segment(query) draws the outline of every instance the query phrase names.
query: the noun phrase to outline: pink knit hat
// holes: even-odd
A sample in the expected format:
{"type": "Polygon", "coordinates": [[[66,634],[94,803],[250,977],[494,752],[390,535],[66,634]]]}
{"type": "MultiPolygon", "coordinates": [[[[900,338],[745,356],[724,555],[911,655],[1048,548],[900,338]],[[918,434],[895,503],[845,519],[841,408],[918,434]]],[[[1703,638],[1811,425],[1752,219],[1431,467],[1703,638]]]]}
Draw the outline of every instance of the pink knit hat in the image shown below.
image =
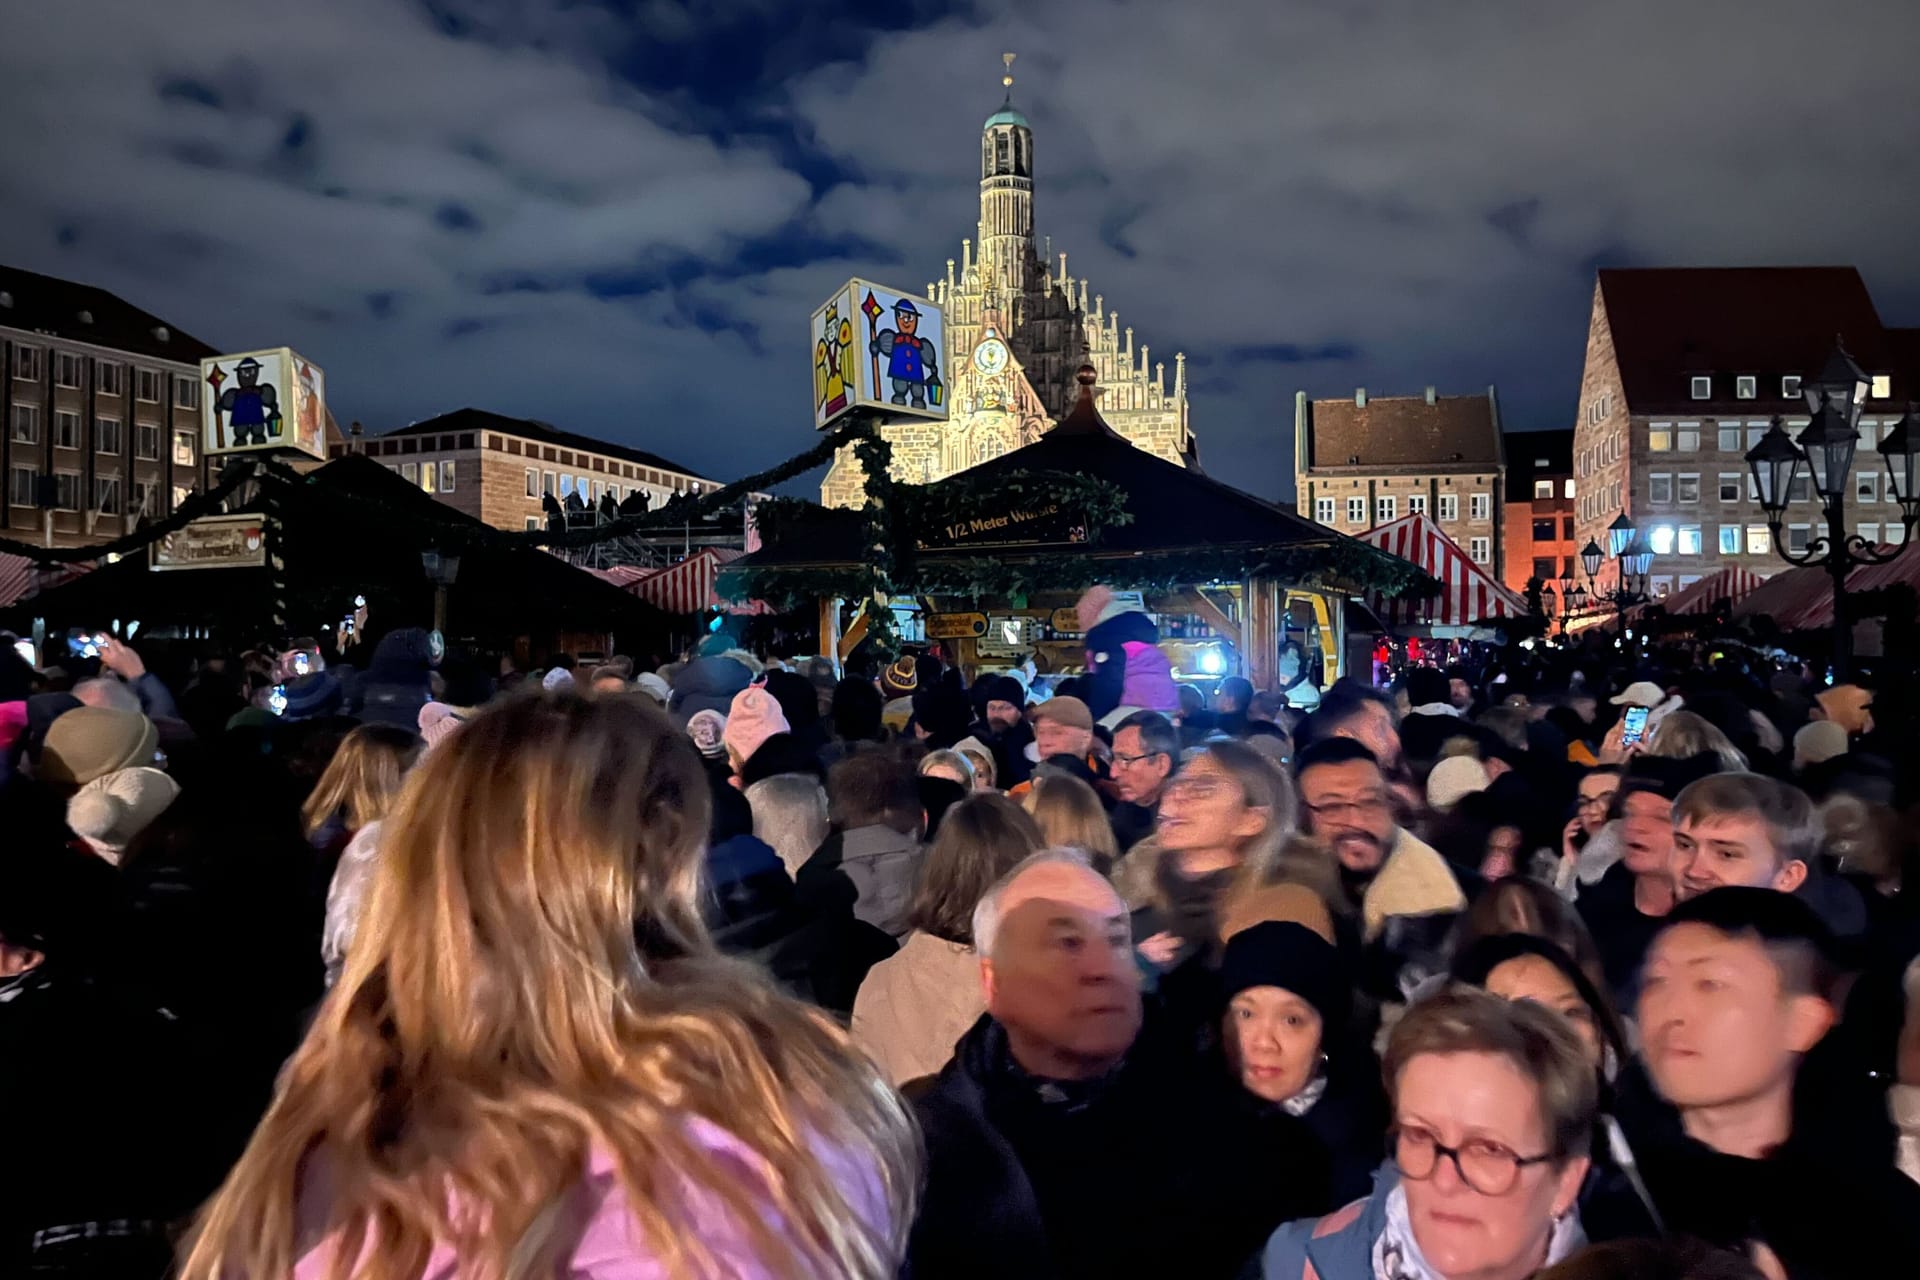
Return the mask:
{"type": "Polygon", "coordinates": [[[778,702],[763,685],[755,684],[744,689],[733,698],[722,740],[743,764],[773,735],[790,732],[790,726],[778,702]]]}

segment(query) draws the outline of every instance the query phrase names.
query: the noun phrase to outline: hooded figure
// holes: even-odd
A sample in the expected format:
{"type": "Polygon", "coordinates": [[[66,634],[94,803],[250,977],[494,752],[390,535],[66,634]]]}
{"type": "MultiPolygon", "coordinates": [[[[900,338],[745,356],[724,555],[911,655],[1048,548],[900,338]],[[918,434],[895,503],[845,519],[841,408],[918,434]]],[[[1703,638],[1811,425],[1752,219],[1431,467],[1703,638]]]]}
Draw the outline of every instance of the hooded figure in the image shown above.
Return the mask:
{"type": "Polygon", "coordinates": [[[684,724],[697,712],[708,709],[726,715],[735,696],[753,681],[753,673],[743,662],[726,654],[732,640],[722,634],[708,637],[699,647],[698,655],[671,677],[672,693],[668,708],[678,723],[684,724]]]}
{"type": "Polygon", "coordinates": [[[1088,669],[1081,695],[1097,722],[1147,709],[1171,715],[1180,708],[1169,660],[1158,648],[1158,629],[1148,615],[1116,599],[1109,588],[1097,584],[1076,603],[1076,613],[1085,636],[1088,669]]]}
{"type": "Polygon", "coordinates": [[[369,665],[359,678],[349,709],[364,723],[382,723],[417,731],[420,710],[431,698],[429,674],[433,662],[429,632],[420,628],[404,628],[389,633],[380,640],[369,665]]]}

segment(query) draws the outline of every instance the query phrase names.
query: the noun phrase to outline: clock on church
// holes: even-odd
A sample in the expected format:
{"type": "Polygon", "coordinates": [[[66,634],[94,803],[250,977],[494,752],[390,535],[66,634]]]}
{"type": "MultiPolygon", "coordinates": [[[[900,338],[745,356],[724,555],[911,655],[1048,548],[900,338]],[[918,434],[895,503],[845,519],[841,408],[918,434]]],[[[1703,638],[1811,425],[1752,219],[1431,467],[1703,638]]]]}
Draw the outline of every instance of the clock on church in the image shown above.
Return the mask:
{"type": "Polygon", "coordinates": [[[995,375],[1006,369],[1010,359],[1010,351],[1005,343],[989,329],[989,336],[977,346],[973,358],[975,366],[980,372],[989,376],[995,375]]]}

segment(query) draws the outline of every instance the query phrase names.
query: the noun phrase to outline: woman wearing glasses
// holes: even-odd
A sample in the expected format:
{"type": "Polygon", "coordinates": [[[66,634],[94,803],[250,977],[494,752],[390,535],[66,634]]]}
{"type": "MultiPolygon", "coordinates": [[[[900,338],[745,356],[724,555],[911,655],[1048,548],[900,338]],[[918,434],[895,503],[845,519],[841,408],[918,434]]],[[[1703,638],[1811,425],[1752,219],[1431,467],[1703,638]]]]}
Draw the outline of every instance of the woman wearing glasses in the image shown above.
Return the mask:
{"type": "Polygon", "coordinates": [[[1528,1001],[1509,1002],[1483,992],[1456,988],[1416,1005],[1397,1023],[1383,1063],[1394,1119],[1389,1162],[1377,1178],[1373,1195],[1323,1219],[1290,1223],[1273,1235],[1261,1261],[1264,1280],[1523,1280],[1585,1243],[1575,1206],[1587,1170],[1597,1102],[1597,1078],[1589,1056],[1565,1019],[1528,1001]]]}

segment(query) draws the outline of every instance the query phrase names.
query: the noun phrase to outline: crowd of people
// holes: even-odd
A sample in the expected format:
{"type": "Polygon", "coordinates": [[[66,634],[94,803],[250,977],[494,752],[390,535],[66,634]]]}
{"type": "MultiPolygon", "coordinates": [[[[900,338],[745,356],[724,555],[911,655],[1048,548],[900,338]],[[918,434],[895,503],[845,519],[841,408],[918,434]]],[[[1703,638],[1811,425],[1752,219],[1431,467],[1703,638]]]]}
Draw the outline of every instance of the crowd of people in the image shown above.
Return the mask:
{"type": "Polygon", "coordinates": [[[484,665],[416,629],[388,632],[362,662],[308,645],[226,658],[139,652],[118,640],[62,671],[0,654],[0,1275],[163,1277],[1176,1277],[1440,1280],[1865,1276],[1920,1266],[1920,901],[1906,892],[1920,775],[1904,688],[1824,683],[1796,663],[1739,650],[1585,644],[1493,651],[1310,692],[1176,680],[1147,617],[1097,587],[1081,601],[1085,670],[963,673],[930,651],[850,670],[824,657],[756,657],[718,634],[675,661],[484,665]]]}

